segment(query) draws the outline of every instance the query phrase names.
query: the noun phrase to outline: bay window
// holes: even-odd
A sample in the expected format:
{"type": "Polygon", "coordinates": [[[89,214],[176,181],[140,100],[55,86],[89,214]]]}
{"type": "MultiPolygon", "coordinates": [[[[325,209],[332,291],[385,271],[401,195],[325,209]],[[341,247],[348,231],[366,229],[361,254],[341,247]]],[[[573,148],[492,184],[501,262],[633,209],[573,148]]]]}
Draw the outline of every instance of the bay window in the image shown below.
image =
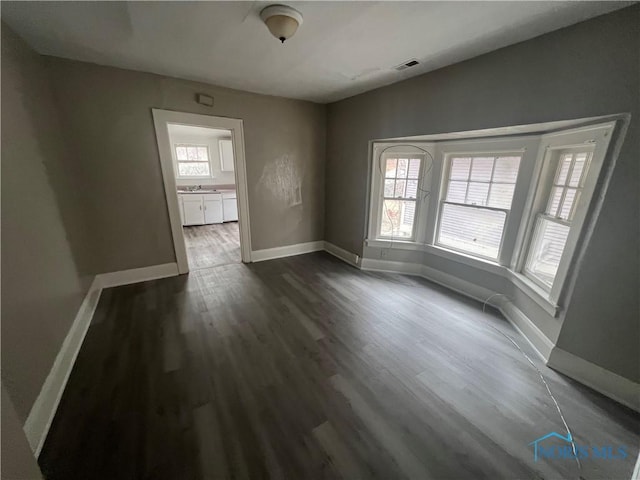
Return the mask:
{"type": "MultiPolygon", "coordinates": [[[[615,121],[574,128],[559,128],[549,133],[529,133],[525,135],[497,136],[493,130],[491,138],[451,139],[452,135],[440,139],[436,136],[426,136],[424,141],[412,141],[407,144],[373,143],[373,163],[367,246],[374,248],[364,253],[384,259],[390,249],[420,250],[446,259],[503,275],[533,298],[548,311],[555,314],[568,274],[574,266],[583,228],[602,169],[615,121]]],[[[407,256],[395,255],[395,262],[407,256]]]]}

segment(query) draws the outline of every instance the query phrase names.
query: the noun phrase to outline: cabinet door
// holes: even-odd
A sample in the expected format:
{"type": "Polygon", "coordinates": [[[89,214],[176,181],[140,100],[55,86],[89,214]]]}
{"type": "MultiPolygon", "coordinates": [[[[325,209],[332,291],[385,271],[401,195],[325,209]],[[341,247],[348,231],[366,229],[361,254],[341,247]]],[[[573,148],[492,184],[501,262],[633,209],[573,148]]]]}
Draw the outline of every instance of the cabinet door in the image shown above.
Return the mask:
{"type": "Polygon", "coordinates": [[[238,217],[237,202],[236,198],[225,198],[223,201],[223,218],[225,222],[232,221],[238,221],[238,217]]]}
{"type": "Polygon", "coordinates": [[[204,215],[202,197],[196,198],[183,198],[184,220],[184,225],[200,225],[204,224],[204,215]]]}
{"type": "Polygon", "coordinates": [[[228,139],[219,140],[219,145],[221,165],[221,170],[224,172],[230,172],[234,171],[234,156],[233,149],[232,140],[228,139]]]}
{"type": "Polygon", "coordinates": [[[223,217],[222,203],[221,199],[204,199],[205,217],[205,223],[207,224],[222,223],[223,217]]]}

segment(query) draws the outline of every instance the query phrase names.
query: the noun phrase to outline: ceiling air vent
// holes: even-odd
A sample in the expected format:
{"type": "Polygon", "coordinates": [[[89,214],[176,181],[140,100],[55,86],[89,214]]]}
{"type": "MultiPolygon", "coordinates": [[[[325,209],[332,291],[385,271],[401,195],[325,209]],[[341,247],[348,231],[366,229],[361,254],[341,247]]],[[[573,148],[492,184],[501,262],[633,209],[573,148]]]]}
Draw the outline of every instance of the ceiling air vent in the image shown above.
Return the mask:
{"type": "Polygon", "coordinates": [[[401,71],[419,64],[419,62],[415,59],[411,59],[395,67],[396,71],[401,71]]]}

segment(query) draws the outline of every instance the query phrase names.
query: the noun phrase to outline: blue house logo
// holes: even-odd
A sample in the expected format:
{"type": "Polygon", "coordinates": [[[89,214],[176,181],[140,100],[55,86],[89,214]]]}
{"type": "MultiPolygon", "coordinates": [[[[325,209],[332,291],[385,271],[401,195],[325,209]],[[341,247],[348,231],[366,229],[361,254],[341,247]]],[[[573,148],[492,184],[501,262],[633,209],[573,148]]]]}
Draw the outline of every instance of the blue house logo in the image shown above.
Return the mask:
{"type": "MultiPolygon", "coordinates": [[[[538,461],[539,447],[539,443],[543,442],[548,439],[554,437],[561,439],[570,444],[572,441],[572,437],[569,431],[566,437],[556,432],[551,432],[535,440],[528,445],[534,445],[534,461],[536,462],[538,461]]],[[[541,444],[540,449],[543,451],[541,452],[546,458],[548,453],[545,449],[541,444]]]]}
{"type": "Polygon", "coordinates": [[[555,432],[551,432],[529,443],[529,446],[533,445],[534,449],[534,461],[536,462],[540,459],[584,459],[588,458],[606,460],[624,460],[628,455],[626,446],[620,445],[616,447],[609,445],[582,445],[574,443],[570,432],[565,436],[555,432]],[[559,446],[557,441],[550,445],[545,445],[544,442],[555,438],[561,441],[559,446]]]}

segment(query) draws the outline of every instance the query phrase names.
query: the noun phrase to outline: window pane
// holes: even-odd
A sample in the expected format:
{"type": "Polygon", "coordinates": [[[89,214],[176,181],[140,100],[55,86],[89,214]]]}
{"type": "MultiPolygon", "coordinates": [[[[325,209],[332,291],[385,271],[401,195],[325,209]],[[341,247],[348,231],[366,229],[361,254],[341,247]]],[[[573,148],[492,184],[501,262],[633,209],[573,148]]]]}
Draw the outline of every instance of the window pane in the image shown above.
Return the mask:
{"type": "Polygon", "coordinates": [[[506,216],[505,212],[490,210],[468,206],[443,204],[438,243],[444,245],[473,254],[495,259],[498,255],[506,216]]]}
{"type": "Polygon", "coordinates": [[[570,168],[571,162],[573,155],[571,154],[566,154],[561,156],[558,173],[555,184],[560,185],[565,185],[568,173],[570,168]]]}
{"type": "Polygon", "coordinates": [[[452,158],[451,167],[450,180],[468,180],[471,161],[471,158],[452,158]]]}
{"type": "Polygon", "coordinates": [[[184,147],[176,147],[176,151],[177,159],[180,160],[185,160],[187,159],[187,155],[186,148],[184,147]]]}
{"type": "Polygon", "coordinates": [[[406,178],[408,169],[408,159],[404,158],[406,159],[398,159],[398,163],[397,178],[406,178]]]}
{"type": "Polygon", "coordinates": [[[545,212],[549,215],[554,217],[557,216],[558,209],[562,196],[564,189],[563,187],[553,187],[552,190],[547,208],[545,212]]]}
{"type": "Polygon", "coordinates": [[[520,157],[500,157],[496,159],[493,176],[493,182],[512,183],[516,183],[518,171],[519,169],[520,157]]]}
{"type": "Polygon", "coordinates": [[[383,209],[381,219],[381,230],[380,235],[384,237],[405,238],[410,238],[412,234],[415,211],[415,202],[403,200],[384,200],[383,205],[383,209]]]}
{"type": "Polygon", "coordinates": [[[394,197],[405,197],[406,180],[396,180],[395,188],[394,197]]]}
{"type": "Polygon", "coordinates": [[[384,196],[387,197],[392,197],[394,196],[395,186],[395,180],[391,179],[387,179],[386,181],[385,179],[384,190],[384,196]]]}
{"type": "Polygon", "coordinates": [[[582,153],[576,155],[573,168],[569,182],[569,185],[573,187],[577,187],[582,185],[583,173],[585,169],[587,155],[586,153],[582,153]]]}
{"type": "Polygon", "coordinates": [[[418,180],[409,180],[407,181],[406,192],[406,197],[409,198],[415,198],[417,197],[418,189],[418,180]]]}
{"type": "Polygon", "coordinates": [[[578,192],[574,189],[570,188],[567,188],[560,212],[559,217],[565,220],[570,220],[573,215],[573,206],[577,200],[577,196],[578,192]]]}
{"type": "Polygon", "coordinates": [[[478,183],[470,182],[467,195],[467,199],[465,203],[472,205],[486,205],[489,188],[489,183],[478,183]]]}
{"type": "Polygon", "coordinates": [[[447,201],[460,203],[464,203],[466,195],[467,186],[467,182],[451,181],[448,188],[447,195],[447,201]]]}
{"type": "Polygon", "coordinates": [[[397,159],[391,159],[391,158],[386,160],[385,177],[386,178],[395,178],[396,174],[397,159]]]}
{"type": "Polygon", "coordinates": [[[535,230],[526,264],[526,270],[548,287],[552,286],[569,233],[569,227],[539,217],[537,220],[535,230]]]}
{"type": "Polygon", "coordinates": [[[421,160],[419,159],[410,159],[409,165],[408,178],[413,179],[417,179],[419,178],[420,168],[420,164],[421,160]]]}
{"type": "Polygon", "coordinates": [[[179,176],[184,177],[195,176],[199,177],[210,176],[209,162],[178,162],[178,172],[179,176]]]}
{"type": "Polygon", "coordinates": [[[488,205],[492,207],[502,208],[506,209],[510,209],[515,188],[515,184],[497,184],[495,183],[491,185],[491,188],[488,205]]]}
{"type": "Polygon", "coordinates": [[[491,179],[492,172],[494,161],[494,157],[474,157],[472,162],[471,173],[471,180],[482,181],[490,181],[491,179]]]}
{"type": "Polygon", "coordinates": [[[207,147],[197,147],[198,157],[199,160],[204,161],[208,161],[207,147]]]}
{"type": "Polygon", "coordinates": [[[186,146],[188,160],[193,160],[197,161],[198,160],[197,147],[189,146],[187,148],[186,146]]]}

